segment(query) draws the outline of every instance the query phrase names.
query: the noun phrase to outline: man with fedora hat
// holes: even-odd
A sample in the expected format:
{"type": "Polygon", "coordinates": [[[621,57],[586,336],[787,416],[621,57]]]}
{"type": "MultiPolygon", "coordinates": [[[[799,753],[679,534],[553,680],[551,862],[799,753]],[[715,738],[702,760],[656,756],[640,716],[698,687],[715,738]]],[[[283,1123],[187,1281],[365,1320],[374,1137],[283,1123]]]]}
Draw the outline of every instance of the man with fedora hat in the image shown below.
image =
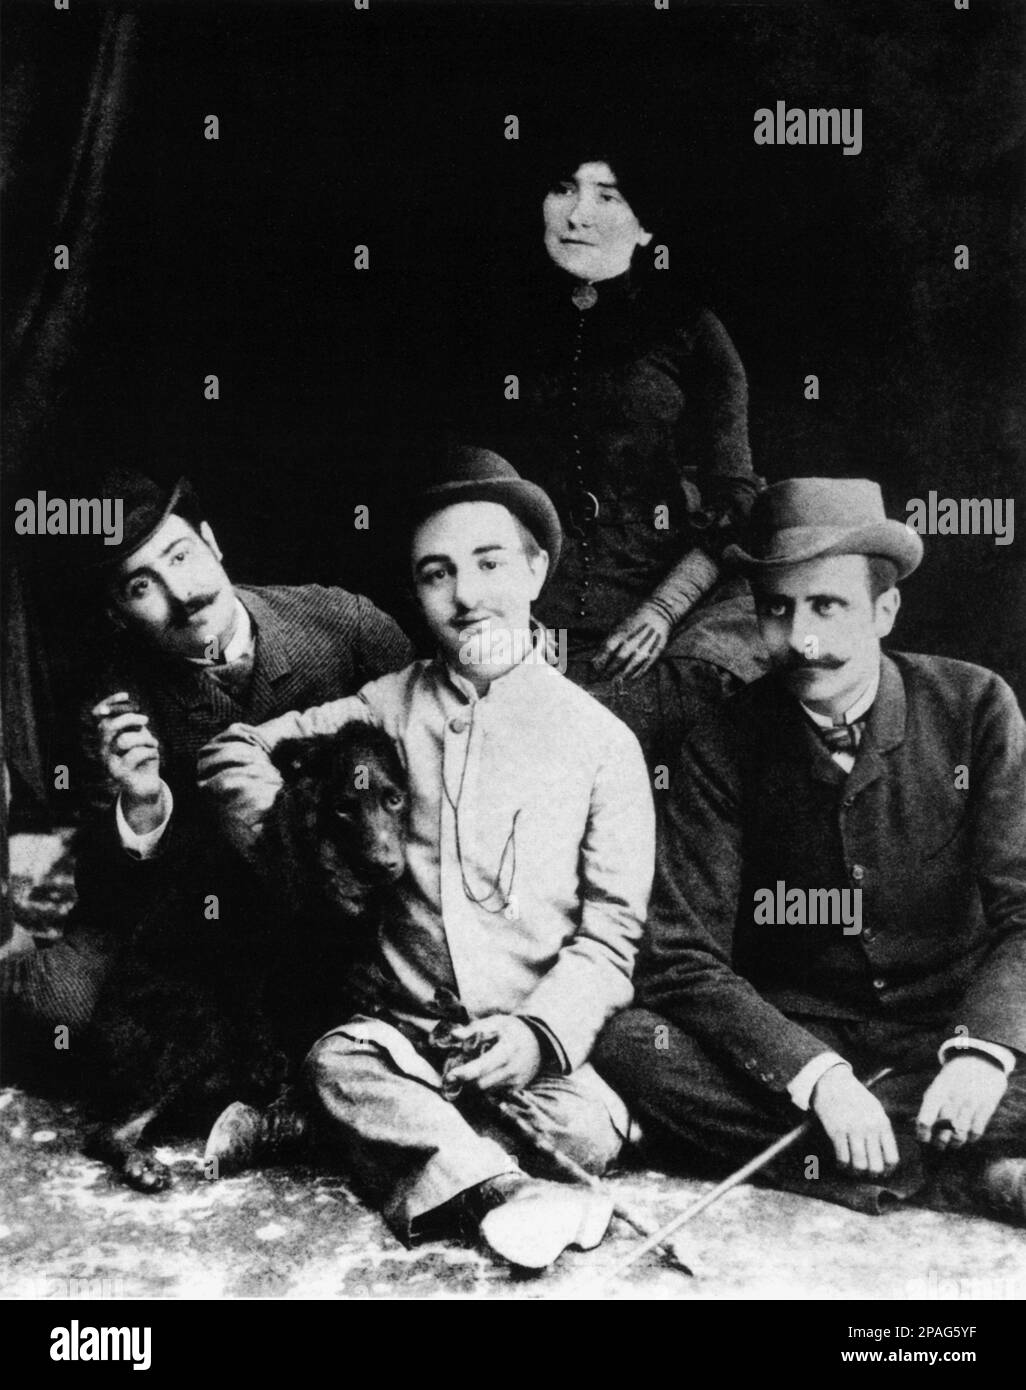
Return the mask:
{"type": "Polygon", "coordinates": [[[100,495],[121,504],[124,530],[116,547],[98,541],[85,572],[115,631],[84,720],[87,819],[76,846],[77,907],[74,921],[61,944],[10,958],[2,967],[11,1020],[50,1028],[63,1023],[76,1033],[87,1024],[125,933],[144,922],[170,924],[175,917],[188,918],[195,930],[217,931],[228,912],[219,895],[226,883],[224,849],[214,843],[195,787],[198,749],[234,720],[263,720],[294,707],[347,695],[368,680],[407,664],[413,649],[395,622],[365,598],[334,587],[233,586],[222,564],[222,553],[192,487],[184,477],[169,487],[131,469],[114,469],[101,480],[100,495]],[[216,920],[210,914],[211,895],[219,899],[216,920]]]}
{"type": "Polygon", "coordinates": [[[543,1268],[571,1244],[590,1247],[602,1239],[612,1207],[588,1189],[528,1178],[520,1169],[494,1100],[514,1101],[549,1143],[592,1172],[601,1172],[619,1151],[627,1128],[627,1111],[586,1062],[601,1025],[631,1000],[633,958],[648,900],[654,857],[654,814],[641,748],[627,727],[547,662],[543,636],[531,639],[531,605],[558,559],[563,537],[549,496],[492,452],[466,448],[453,452],[444,478],[419,492],[409,512],[411,578],[439,654],[364,686],[358,696],[250,728],[233,726],[201,758],[201,776],[221,807],[227,831],[244,852],[258,851],[260,826],[281,782],[267,755],[282,737],[332,732],[354,717],[376,723],[396,739],[408,768],[411,792],[407,869],[377,939],[375,1003],[318,1041],[304,1068],[326,1136],[380,1198],[391,1226],[406,1241],[471,1226],[493,1252],[521,1267],[543,1268]]]}
{"type": "Polygon", "coordinates": [[[774,484],[754,504],[747,548],[734,547],[732,559],[750,579],[772,672],[734,697],[688,737],[665,808],[653,905],[639,979],[639,1008],[615,1018],[599,1043],[597,1066],[636,1109],[655,1148],[675,1160],[705,1156],[722,1165],[748,1159],[811,1112],[818,1122],[813,1138],[771,1172],[777,1184],[875,1211],[894,1197],[963,1205],[1014,1221],[1026,1217],[1026,745],[1026,727],[1011,690],[991,671],[954,660],[880,650],[900,607],[896,583],[917,568],[923,551],[919,535],[886,517],[879,487],[870,481],[805,478],[774,484]],[[861,1081],[884,1065],[895,1072],[872,1092],[861,1081]]]}

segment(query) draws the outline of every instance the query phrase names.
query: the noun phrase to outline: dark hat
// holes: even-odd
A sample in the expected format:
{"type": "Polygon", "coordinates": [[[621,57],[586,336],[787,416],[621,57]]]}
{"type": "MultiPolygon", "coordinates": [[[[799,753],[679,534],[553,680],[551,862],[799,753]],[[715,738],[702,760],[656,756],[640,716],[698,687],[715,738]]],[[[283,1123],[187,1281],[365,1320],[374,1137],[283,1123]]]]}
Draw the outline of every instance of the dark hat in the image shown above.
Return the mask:
{"type": "Polygon", "coordinates": [[[549,556],[549,576],[556,569],[562,546],[562,527],[554,505],[545,491],[537,485],[522,478],[509,462],[490,450],[476,447],[459,447],[450,452],[439,481],[426,485],[411,501],[411,521],[418,522],[444,508],[461,502],[486,501],[501,504],[520,519],[549,556]]]}
{"type": "Polygon", "coordinates": [[[724,550],[724,559],[751,576],[779,567],[831,555],[858,554],[888,558],[897,566],[899,580],[908,576],[920,564],[924,549],[919,535],[900,522],[886,518],[880,485],[867,479],[795,478],[773,484],[755,499],[745,537],[747,548],[732,544],[724,550]]]}
{"type": "Polygon", "coordinates": [[[172,512],[179,511],[191,522],[198,522],[200,515],[198,500],[188,480],[181,476],[172,486],[162,485],[139,471],[126,468],[113,468],[105,474],[99,484],[100,499],[121,499],[123,506],[123,533],[120,545],[100,547],[89,563],[98,569],[116,566],[140,547],[153,535],[172,512]]]}

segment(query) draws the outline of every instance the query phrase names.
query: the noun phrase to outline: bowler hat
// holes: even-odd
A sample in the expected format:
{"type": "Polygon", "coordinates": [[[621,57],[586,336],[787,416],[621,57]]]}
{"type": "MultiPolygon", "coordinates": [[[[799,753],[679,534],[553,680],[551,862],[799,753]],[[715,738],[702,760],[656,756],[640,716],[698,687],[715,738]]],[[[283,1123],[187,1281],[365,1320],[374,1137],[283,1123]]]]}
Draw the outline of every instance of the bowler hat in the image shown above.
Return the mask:
{"type": "Polygon", "coordinates": [[[745,537],[747,549],[737,544],[725,547],[724,559],[749,575],[763,573],[773,568],[833,555],[858,554],[888,558],[897,566],[899,580],[908,576],[920,564],[924,549],[920,537],[903,523],[886,517],[881,490],[878,483],[865,479],[792,478],[772,485],[755,499],[745,537]]]}
{"type": "Polygon", "coordinates": [[[97,569],[114,567],[138,549],[153,535],[172,512],[181,511],[189,521],[198,521],[200,516],[198,500],[188,480],[182,476],[171,486],[160,484],[148,476],[134,469],[117,467],[108,471],[99,482],[99,497],[113,500],[120,499],[123,507],[122,537],[118,546],[101,546],[89,563],[97,569]]]}
{"type": "Polygon", "coordinates": [[[461,502],[486,501],[501,504],[519,518],[549,556],[549,575],[553,572],[559,560],[563,539],[561,523],[553,503],[543,489],[520,476],[511,464],[495,453],[483,448],[462,446],[451,451],[440,477],[416,494],[411,503],[411,518],[415,523],[444,508],[461,502]]]}

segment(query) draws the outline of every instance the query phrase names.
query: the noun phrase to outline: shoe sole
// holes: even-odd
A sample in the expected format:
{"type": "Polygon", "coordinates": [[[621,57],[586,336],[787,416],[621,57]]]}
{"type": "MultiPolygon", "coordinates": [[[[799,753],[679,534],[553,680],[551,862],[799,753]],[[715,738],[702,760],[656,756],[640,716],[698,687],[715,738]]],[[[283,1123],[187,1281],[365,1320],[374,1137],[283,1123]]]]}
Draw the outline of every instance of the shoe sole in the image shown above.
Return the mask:
{"type": "Polygon", "coordinates": [[[487,1214],[479,1225],[480,1235],[492,1252],[518,1268],[538,1270],[548,1267],[568,1248],[593,1249],[602,1241],[612,1217],[613,1203],[603,1195],[587,1192],[574,1193],[569,1188],[566,1192],[531,1196],[507,1202],[487,1214]]]}

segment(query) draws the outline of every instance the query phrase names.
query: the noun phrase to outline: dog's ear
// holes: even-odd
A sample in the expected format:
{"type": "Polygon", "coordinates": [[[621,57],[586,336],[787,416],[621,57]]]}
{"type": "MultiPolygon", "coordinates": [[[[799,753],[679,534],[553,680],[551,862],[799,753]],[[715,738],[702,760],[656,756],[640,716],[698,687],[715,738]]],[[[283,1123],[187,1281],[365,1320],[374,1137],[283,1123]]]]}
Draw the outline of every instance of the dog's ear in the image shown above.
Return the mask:
{"type": "Polygon", "coordinates": [[[280,742],[272,754],[272,763],[283,775],[286,785],[291,785],[305,778],[313,778],[318,781],[324,781],[330,773],[331,752],[334,742],[333,737],[315,736],[306,738],[288,739],[280,742]]]}
{"type": "Polygon", "coordinates": [[[364,725],[361,734],[361,742],[358,755],[362,761],[376,761],[382,770],[398,788],[405,791],[408,786],[408,776],[400,750],[393,738],[383,729],[373,726],[364,725]]]}

